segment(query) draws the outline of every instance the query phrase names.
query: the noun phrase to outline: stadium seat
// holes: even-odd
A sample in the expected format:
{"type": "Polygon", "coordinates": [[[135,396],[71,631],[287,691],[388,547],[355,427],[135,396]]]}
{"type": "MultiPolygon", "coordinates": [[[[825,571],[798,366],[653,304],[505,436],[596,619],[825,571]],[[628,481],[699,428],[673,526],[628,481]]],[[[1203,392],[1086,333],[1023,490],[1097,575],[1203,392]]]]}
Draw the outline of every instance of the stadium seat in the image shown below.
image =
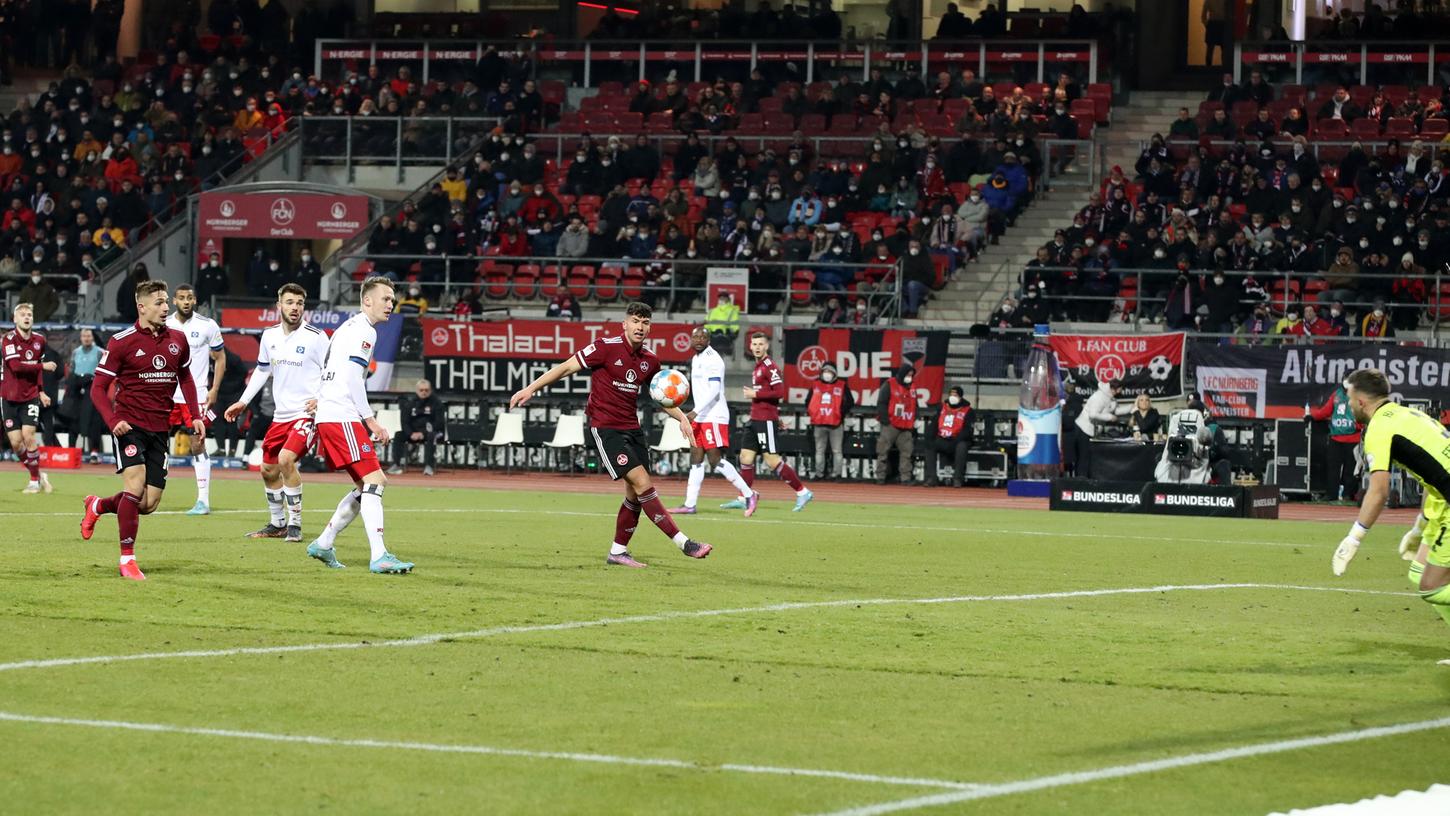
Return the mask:
{"type": "Polygon", "coordinates": [[[814,286],[815,276],[813,272],[806,270],[795,270],[792,274],[790,287],[791,291],[791,304],[797,306],[809,305],[812,300],[812,290],[814,286]]]}
{"type": "Polygon", "coordinates": [[[524,444],[524,417],[522,413],[503,412],[498,415],[492,437],[483,441],[484,445],[493,448],[504,448],[505,454],[506,471],[511,469],[514,449],[524,444]]]}
{"type": "Polygon", "coordinates": [[[645,277],[642,269],[638,267],[630,267],[623,275],[620,285],[620,294],[626,301],[638,300],[642,294],[645,277]]]}
{"type": "Polygon", "coordinates": [[[551,300],[558,295],[561,283],[564,283],[564,267],[556,265],[549,265],[542,268],[539,279],[539,293],[545,300],[551,300]]]}
{"type": "Polygon", "coordinates": [[[538,289],[540,273],[540,267],[536,264],[525,264],[516,267],[512,280],[512,293],[514,297],[522,299],[530,299],[536,296],[538,289]]]}
{"type": "Polygon", "coordinates": [[[601,302],[612,302],[618,299],[620,292],[621,271],[616,267],[610,266],[605,266],[600,268],[593,278],[594,298],[601,302]]]}
{"type": "Polygon", "coordinates": [[[489,261],[483,261],[480,266],[484,287],[485,296],[494,299],[505,299],[509,296],[513,272],[513,266],[489,261]]]}
{"type": "MultiPolygon", "coordinates": [[[[551,454],[561,450],[569,450],[568,460],[570,473],[575,471],[573,451],[585,445],[585,417],[581,412],[572,414],[560,414],[556,423],[553,438],[543,443],[544,447],[550,449],[551,454]]],[[[555,459],[555,469],[557,469],[557,459],[555,459]]]]}

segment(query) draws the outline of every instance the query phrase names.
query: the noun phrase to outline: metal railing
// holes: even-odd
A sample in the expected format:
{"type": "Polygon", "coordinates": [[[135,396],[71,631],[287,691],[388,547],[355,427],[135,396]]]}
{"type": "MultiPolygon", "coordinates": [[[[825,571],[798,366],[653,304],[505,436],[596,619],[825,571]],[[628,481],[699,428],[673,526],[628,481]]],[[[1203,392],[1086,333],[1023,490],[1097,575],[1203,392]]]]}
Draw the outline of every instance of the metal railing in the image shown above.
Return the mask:
{"type": "MultiPolygon", "coordinates": [[[[581,300],[607,301],[627,300],[619,279],[601,285],[595,276],[602,267],[623,273],[659,267],[667,272],[658,282],[640,284],[642,298],[664,312],[708,311],[706,279],[710,268],[748,269],[777,276],[777,286],[748,285],[749,306],[769,305],[765,312],[742,307],[742,316],[791,318],[804,312],[817,314],[832,295],[849,305],[864,297],[868,312],[892,325],[901,322],[905,315],[905,287],[897,263],[883,273],[881,265],[757,260],[554,257],[522,256],[461,256],[373,255],[362,253],[339,253],[332,256],[342,268],[354,268],[363,261],[373,263],[373,273],[418,285],[424,294],[437,293],[436,301],[444,306],[440,313],[447,314],[457,299],[476,288],[484,300],[547,301],[546,288],[568,289],[581,300]],[[522,289],[510,276],[491,281],[485,270],[490,265],[512,268],[535,266],[539,275],[522,289]],[[843,276],[843,286],[793,286],[795,272],[816,272],[829,270],[843,276]],[[588,267],[590,278],[580,284],[571,273],[578,267],[588,267]],[[601,293],[607,285],[614,295],[601,293]],[[501,289],[490,294],[490,286],[501,289]]],[[[348,280],[354,288],[360,281],[348,280]]]]}
{"type": "Polygon", "coordinates": [[[306,116],[299,119],[304,153],[313,164],[340,164],[347,168],[349,181],[355,180],[355,167],[360,164],[390,165],[398,168],[398,181],[403,181],[403,168],[410,165],[450,164],[460,155],[480,145],[501,121],[494,117],[411,116],[306,116]]]}
{"type": "Polygon", "coordinates": [[[586,88],[595,87],[601,74],[614,81],[647,79],[653,62],[663,72],[674,69],[684,81],[701,81],[724,62],[748,72],[761,65],[801,64],[804,82],[814,82],[822,68],[830,67],[835,74],[848,70],[867,80],[873,67],[893,70],[911,63],[926,78],[936,71],[974,67],[984,81],[991,72],[1010,75],[1015,81],[1046,81],[1052,70],[1065,70],[1088,83],[1098,82],[1100,51],[1099,40],[1064,38],[942,41],[856,42],[725,40],[677,41],[667,44],[638,41],[564,40],[362,40],[319,39],[315,45],[314,74],[333,82],[344,81],[348,63],[358,70],[375,65],[389,68],[405,65],[417,69],[420,83],[470,73],[490,45],[502,56],[528,62],[530,76],[536,79],[553,67],[566,68],[574,84],[586,88]]]}
{"type": "Polygon", "coordinates": [[[1321,40],[1306,42],[1281,40],[1277,41],[1249,41],[1234,43],[1233,72],[1234,83],[1243,82],[1244,68],[1281,71],[1292,70],[1292,83],[1305,84],[1307,66],[1311,82],[1316,72],[1340,82],[1351,81],[1357,67],[1357,84],[1371,84],[1371,68],[1409,68],[1395,79],[1435,85],[1441,63],[1450,62],[1450,49],[1444,41],[1414,40],[1339,41],[1321,40]],[[1415,70],[1424,71],[1417,77],[1412,76],[1415,70]]]}
{"type": "MultiPolygon", "coordinates": [[[[1302,272],[1222,270],[1228,284],[1246,291],[1238,300],[1240,314],[1251,312],[1256,306],[1266,305],[1273,317],[1301,309],[1306,303],[1325,310],[1336,300],[1342,305],[1363,315],[1377,306],[1385,306],[1387,319],[1393,327],[1395,314],[1415,314],[1414,328],[1425,323],[1431,340],[1438,340],[1441,321],[1450,322],[1450,299],[1441,285],[1450,280],[1444,267],[1409,276],[1396,272],[1397,267],[1385,272],[1354,272],[1352,285],[1337,286],[1328,282],[1329,271],[1302,272]],[[1423,284],[1423,301],[1395,295],[1395,282],[1401,280],[1423,284]],[[1250,278],[1260,285],[1263,297],[1247,293],[1245,283],[1250,278]]],[[[1094,271],[1090,265],[1084,268],[1057,266],[1022,269],[1007,295],[1020,299],[1024,286],[1023,275],[1030,273],[1047,279],[1046,300],[1051,317],[1063,315],[1074,321],[1128,325],[1138,332],[1147,317],[1154,322],[1167,319],[1164,313],[1176,285],[1198,286],[1196,279],[1215,275],[1216,270],[1192,269],[1182,272],[1177,269],[1113,268],[1102,292],[1083,293],[1081,277],[1094,271]],[[1077,282],[1075,290],[1059,277],[1069,272],[1077,282]]],[[[1194,330],[1206,336],[1241,336],[1237,333],[1214,332],[1216,327],[1196,328],[1192,313],[1188,313],[1184,324],[1168,328],[1194,330]]],[[[1204,288],[1192,289],[1194,314],[1202,303],[1204,288]]],[[[1306,339],[1317,342],[1323,335],[1306,339]]]]}

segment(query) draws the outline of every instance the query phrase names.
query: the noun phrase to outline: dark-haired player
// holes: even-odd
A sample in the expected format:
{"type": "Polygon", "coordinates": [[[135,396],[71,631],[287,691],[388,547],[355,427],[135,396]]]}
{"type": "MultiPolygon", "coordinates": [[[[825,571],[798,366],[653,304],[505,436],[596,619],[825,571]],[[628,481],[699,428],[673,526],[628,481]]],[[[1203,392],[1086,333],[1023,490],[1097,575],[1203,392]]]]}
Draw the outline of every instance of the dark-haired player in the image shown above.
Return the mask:
{"type": "Polygon", "coordinates": [[[179,389],[192,417],[190,428],[199,440],[204,440],[205,428],[198,405],[195,385],[188,369],[189,359],[187,339],[181,332],[166,325],[168,306],[166,283],[150,279],[136,284],[137,323],[111,337],[95,373],[91,394],[94,407],[114,437],[118,473],[123,477],[123,490],[109,497],[86,496],[81,527],[82,539],[90,539],[100,515],[117,514],[120,542],[119,574],[130,580],[146,580],[134,559],[134,548],[139,526],[139,516],[149,514],[159,506],[166,485],[169,427],[174,393],[179,389]],[[113,382],[115,386],[114,402],[110,393],[113,382]]]}
{"type": "Polygon", "coordinates": [[[38,445],[35,434],[41,409],[50,406],[50,399],[42,387],[43,372],[57,369],[56,362],[43,360],[46,345],[43,336],[33,330],[33,308],[31,303],[18,303],[13,312],[15,328],[0,338],[0,349],[3,353],[3,374],[0,378],[0,413],[11,448],[27,470],[30,478],[24,493],[52,492],[52,487],[46,475],[41,472],[38,445]]]}
{"type": "MultiPolygon", "coordinates": [[[[194,418],[199,418],[208,426],[216,418],[212,409],[217,400],[218,389],[225,372],[225,349],[219,325],[212,318],[196,313],[197,298],[193,286],[182,284],[177,287],[173,297],[174,312],[166,321],[168,326],[181,332],[187,341],[188,353],[188,372],[198,396],[201,414],[190,413],[178,387],[174,397],[175,404],[171,416],[171,426],[189,430],[194,418]],[[211,387],[207,386],[209,370],[211,375],[211,387]]],[[[187,515],[209,515],[209,486],[211,465],[204,438],[196,437],[191,440],[190,450],[197,487],[197,500],[187,515]]]]}
{"type": "Polygon", "coordinates": [[[280,322],[262,333],[258,351],[257,364],[242,395],[223,414],[228,421],[235,421],[270,379],[275,407],[273,418],[263,441],[261,472],[270,519],[268,525],[246,536],[250,538],[282,538],[294,542],[302,541],[302,481],[297,461],[313,447],[316,433],[313,416],[317,408],[322,372],[330,342],[323,332],[305,321],[306,290],[297,283],[288,283],[279,288],[277,305],[280,322]]]}
{"type": "MultiPolygon", "coordinates": [[[[779,369],[769,355],[769,340],[765,332],[755,332],[750,335],[749,348],[756,362],[752,377],[752,384],[743,388],[744,396],[751,399],[750,430],[743,442],[740,454],[741,472],[746,484],[753,488],[757,455],[761,456],[769,467],[797,493],[793,511],[800,512],[813,498],[813,492],[804,485],[793,468],[779,455],[776,438],[776,427],[779,420],[779,402],[786,394],[783,378],[779,369]]],[[[721,506],[727,508],[741,507],[745,504],[738,499],[721,506]]]]}
{"type": "MultiPolygon", "coordinates": [[[[679,530],[650,481],[648,450],[639,420],[636,403],[641,392],[661,367],[657,356],[644,345],[650,334],[652,309],[642,302],[628,303],[621,335],[600,338],[536,379],[511,397],[510,409],[526,404],[537,392],[566,377],[586,369],[592,372],[586,414],[592,439],[612,480],[625,479],[625,497],[617,517],[615,537],[605,564],[641,568],[647,565],[634,559],[627,548],[642,512],[689,557],[705,558],[713,548],[707,543],[694,541],[679,530]]],[[[668,415],[678,421],[685,439],[694,438],[691,423],[679,407],[665,409],[668,415]]]]}
{"type": "MultiPolygon", "coordinates": [[[[1434,608],[1441,618],[1450,624],[1450,541],[1445,540],[1450,518],[1445,499],[1450,495],[1450,432],[1435,419],[1418,410],[1389,401],[1390,383],[1382,370],[1362,369],[1352,372],[1344,383],[1353,418],[1365,426],[1363,437],[1365,464],[1369,477],[1358,518],[1333,555],[1332,568],[1335,575],[1342,575],[1387,503],[1390,487],[1390,470],[1392,462],[1411,474],[1424,487],[1424,503],[1414,529],[1401,540],[1402,556],[1417,548],[1410,569],[1410,579],[1416,582],[1420,597],[1434,608]]],[[[1441,660],[1440,665],[1450,665],[1450,660],[1441,660]]]]}

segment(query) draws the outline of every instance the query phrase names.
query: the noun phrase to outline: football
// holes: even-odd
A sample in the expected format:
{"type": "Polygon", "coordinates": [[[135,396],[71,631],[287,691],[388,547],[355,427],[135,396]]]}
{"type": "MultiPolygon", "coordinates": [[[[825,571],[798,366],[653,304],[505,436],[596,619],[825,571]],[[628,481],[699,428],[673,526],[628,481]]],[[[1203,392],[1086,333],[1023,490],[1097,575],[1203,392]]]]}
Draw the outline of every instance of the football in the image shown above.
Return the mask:
{"type": "Polygon", "coordinates": [[[665,408],[673,408],[681,405],[689,398],[690,388],[688,379],[677,370],[669,369],[662,369],[653,376],[650,385],[650,397],[665,408]]]}

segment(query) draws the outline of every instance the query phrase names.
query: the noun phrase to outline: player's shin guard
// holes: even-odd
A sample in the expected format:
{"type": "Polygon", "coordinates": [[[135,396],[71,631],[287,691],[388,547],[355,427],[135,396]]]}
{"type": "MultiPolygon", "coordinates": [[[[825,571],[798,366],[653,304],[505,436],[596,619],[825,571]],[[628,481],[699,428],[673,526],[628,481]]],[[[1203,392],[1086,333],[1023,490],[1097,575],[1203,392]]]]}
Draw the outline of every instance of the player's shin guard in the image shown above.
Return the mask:
{"type": "Polygon", "coordinates": [[[682,548],[688,539],[683,535],[667,510],[659,499],[657,491],[653,488],[639,496],[639,504],[643,511],[650,519],[665,535],[673,540],[682,548]]]}
{"type": "Polygon", "coordinates": [[[40,457],[38,449],[30,450],[24,452],[24,464],[28,471],[32,482],[38,481],[41,475],[40,466],[40,457]]]}
{"type": "Polygon", "coordinates": [[[361,493],[360,509],[371,551],[371,560],[377,560],[387,553],[384,538],[384,515],[382,497],[385,487],[380,484],[363,484],[361,493]]]}
{"type": "Polygon", "coordinates": [[[740,472],[736,470],[733,464],[727,460],[722,459],[716,468],[716,472],[720,474],[730,482],[743,497],[749,497],[752,491],[751,487],[742,477],[740,472]]]}
{"type": "Polygon", "coordinates": [[[691,465],[688,477],[684,506],[692,508],[696,506],[700,492],[707,470],[707,465],[703,463],[691,465]]]}
{"type": "Polygon", "coordinates": [[[740,471],[743,481],[747,487],[747,490],[753,489],[753,485],[755,478],[755,467],[754,463],[748,463],[741,466],[740,471]]]}
{"type": "Polygon", "coordinates": [[[1425,565],[1417,561],[1412,561],[1409,567],[1407,578],[1413,590],[1418,591],[1420,587],[1421,578],[1425,569],[1425,565]]]}
{"type": "Polygon", "coordinates": [[[791,488],[797,492],[804,490],[804,486],[796,472],[789,464],[783,460],[775,467],[775,473],[781,480],[786,482],[791,488]]]}
{"type": "Polygon", "coordinates": [[[637,526],[641,511],[641,507],[638,503],[625,499],[622,504],[616,518],[616,531],[611,552],[617,554],[625,552],[637,526]]]}
{"type": "Polygon", "coordinates": [[[286,525],[291,526],[301,526],[302,520],[302,486],[284,486],[282,492],[286,508],[286,525]]]}
{"type": "Polygon", "coordinates": [[[1419,592],[1421,598],[1432,605],[1436,612],[1450,625],[1450,584],[1433,590],[1419,592]]]}
{"type": "MultiPolygon", "coordinates": [[[[198,496],[198,501],[209,506],[209,485],[211,469],[211,463],[208,455],[203,450],[193,454],[193,464],[197,486],[198,496]]],[[[203,446],[205,442],[199,442],[203,446]]]]}
{"type": "Polygon", "coordinates": [[[118,493],[120,497],[117,510],[120,547],[120,553],[123,559],[134,555],[134,547],[138,532],[140,509],[140,497],[127,492],[118,493]]]}
{"type": "Polygon", "coordinates": [[[285,526],[285,514],[283,496],[282,491],[266,489],[265,493],[271,524],[276,527],[281,527],[285,526]]]}
{"type": "Polygon", "coordinates": [[[335,541],[336,536],[350,524],[356,517],[360,509],[361,494],[356,488],[347,493],[339,503],[331,519],[317,539],[317,543],[324,548],[331,548],[335,541]]]}

